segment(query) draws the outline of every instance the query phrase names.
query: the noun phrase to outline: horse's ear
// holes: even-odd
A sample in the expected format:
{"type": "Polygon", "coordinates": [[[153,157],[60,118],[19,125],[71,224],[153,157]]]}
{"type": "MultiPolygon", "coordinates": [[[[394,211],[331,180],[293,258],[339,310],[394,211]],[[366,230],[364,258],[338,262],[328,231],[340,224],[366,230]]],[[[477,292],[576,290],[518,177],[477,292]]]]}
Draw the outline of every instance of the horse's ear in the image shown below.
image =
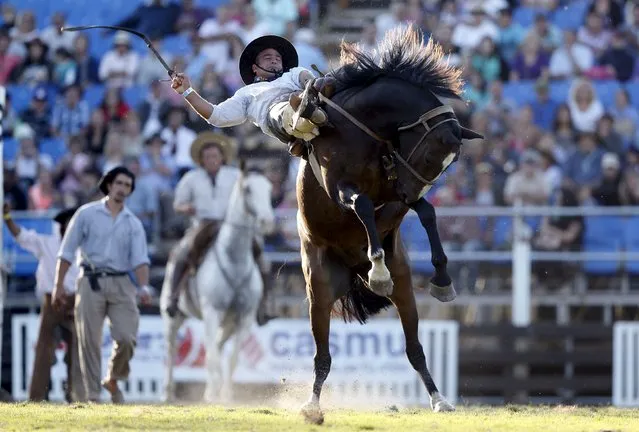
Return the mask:
{"type": "Polygon", "coordinates": [[[470,129],[466,128],[462,126],[461,128],[462,132],[462,139],[482,139],[485,137],[484,136],[470,129]]]}
{"type": "Polygon", "coordinates": [[[242,172],[244,175],[246,172],[246,162],[244,158],[241,158],[239,161],[239,168],[242,172]]]}

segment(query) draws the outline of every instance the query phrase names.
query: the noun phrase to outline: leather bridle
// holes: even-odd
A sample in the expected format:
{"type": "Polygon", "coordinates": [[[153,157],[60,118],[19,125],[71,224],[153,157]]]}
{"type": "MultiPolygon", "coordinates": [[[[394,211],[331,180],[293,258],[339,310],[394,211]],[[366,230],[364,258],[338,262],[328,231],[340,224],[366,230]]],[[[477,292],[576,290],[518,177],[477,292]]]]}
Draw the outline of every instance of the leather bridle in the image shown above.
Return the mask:
{"type": "Polygon", "coordinates": [[[396,180],[396,174],[392,172],[395,166],[394,160],[396,160],[423,184],[432,186],[434,183],[426,179],[422,176],[410,165],[410,161],[416,151],[425,141],[429,134],[442,125],[448,122],[455,122],[459,124],[452,107],[444,105],[435,108],[421,115],[415,122],[398,128],[399,132],[409,130],[421,125],[425,128],[425,132],[405,160],[401,155],[398,149],[394,146],[392,141],[382,138],[336,103],[325,97],[323,94],[319,93],[319,99],[340,113],[354,124],[360,129],[375,140],[386,144],[388,155],[384,156],[384,167],[389,173],[389,180],[396,180]],[[431,126],[428,122],[442,115],[448,115],[448,117],[438,121],[431,126]]]}

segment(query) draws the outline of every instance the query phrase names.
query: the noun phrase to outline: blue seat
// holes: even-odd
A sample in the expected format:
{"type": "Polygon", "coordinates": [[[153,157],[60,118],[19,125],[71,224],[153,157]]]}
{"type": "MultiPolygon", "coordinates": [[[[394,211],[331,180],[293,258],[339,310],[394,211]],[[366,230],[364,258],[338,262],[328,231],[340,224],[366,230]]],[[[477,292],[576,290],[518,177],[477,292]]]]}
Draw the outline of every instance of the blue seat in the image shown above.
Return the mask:
{"type": "Polygon", "coordinates": [[[639,83],[632,81],[634,82],[628,82],[625,86],[626,90],[627,90],[630,97],[632,106],[636,108],[637,109],[639,109],[639,83]]]}
{"type": "MultiPolygon", "coordinates": [[[[625,224],[622,217],[614,216],[590,216],[585,218],[585,229],[583,243],[583,252],[617,252],[621,250],[625,224]]],[[[583,268],[586,274],[602,276],[611,276],[617,273],[620,269],[620,262],[617,260],[606,260],[602,261],[592,260],[588,260],[583,263],[583,268]]]]}
{"type": "Polygon", "coordinates": [[[52,158],[54,163],[57,164],[67,152],[66,144],[64,140],[57,138],[50,138],[46,139],[41,139],[39,148],[40,153],[48,155],[52,158]]]}
{"type": "Polygon", "coordinates": [[[3,158],[5,161],[14,162],[18,151],[19,145],[16,139],[10,138],[4,138],[3,154],[3,158]]]}
{"type": "Polygon", "coordinates": [[[33,90],[27,86],[21,85],[11,85],[7,87],[8,92],[11,97],[11,101],[16,112],[20,113],[24,110],[29,107],[32,97],[33,90]]]}
{"type": "MultiPolygon", "coordinates": [[[[29,252],[19,246],[4,224],[3,225],[3,244],[4,256],[7,264],[10,264],[9,271],[14,274],[20,276],[29,276],[34,275],[37,267],[37,259],[29,252]]],[[[30,229],[42,234],[51,234],[53,227],[51,219],[32,217],[25,217],[23,218],[16,218],[15,222],[23,228],[30,229]]]]}
{"type": "Polygon", "coordinates": [[[615,96],[617,92],[621,87],[620,83],[618,81],[614,81],[594,81],[595,90],[605,109],[609,109],[610,107],[614,106],[615,96]]]}
{"type": "Polygon", "coordinates": [[[493,244],[493,249],[500,249],[509,248],[512,242],[511,242],[513,226],[513,219],[509,216],[497,216],[494,221],[493,244]]]}
{"type": "Polygon", "coordinates": [[[564,103],[568,98],[571,82],[567,80],[562,80],[560,81],[551,81],[549,86],[550,90],[550,98],[555,101],[559,103],[564,103]]]}
{"type": "Polygon", "coordinates": [[[513,21],[518,23],[522,26],[527,28],[533,25],[534,23],[535,16],[540,13],[547,14],[544,8],[524,7],[519,7],[514,10],[513,15],[513,21]]]}
{"type": "Polygon", "coordinates": [[[87,87],[84,93],[83,98],[87,103],[91,111],[95,110],[103,101],[104,95],[105,90],[103,85],[92,85],[87,87]]]}
{"type": "Polygon", "coordinates": [[[523,81],[503,83],[503,94],[505,99],[513,100],[518,106],[522,106],[532,102],[535,100],[534,82],[529,80],[523,81]]]}
{"type": "MultiPolygon", "coordinates": [[[[430,253],[430,244],[426,233],[417,217],[415,217],[409,213],[400,226],[400,234],[407,251],[410,255],[411,252],[430,253]]],[[[430,274],[434,273],[434,268],[430,260],[411,260],[411,267],[415,273],[424,274],[430,274]]]]}
{"type": "Polygon", "coordinates": [[[123,99],[132,109],[136,109],[144,100],[148,92],[148,87],[144,85],[135,85],[126,89],[123,93],[123,99]]]}
{"type": "Polygon", "coordinates": [[[178,35],[174,36],[168,36],[163,40],[162,45],[163,51],[173,55],[181,55],[183,56],[189,54],[192,50],[192,46],[190,42],[189,38],[183,35],[178,35]]]}
{"type": "MultiPolygon", "coordinates": [[[[639,216],[633,216],[626,219],[624,226],[624,247],[627,252],[639,253],[639,216]]],[[[626,271],[633,276],[639,276],[639,259],[634,261],[628,261],[626,264],[626,271]]]]}
{"type": "Polygon", "coordinates": [[[587,10],[591,2],[588,0],[572,0],[565,6],[561,6],[555,10],[551,18],[551,22],[561,30],[577,30],[584,23],[587,10]]]}

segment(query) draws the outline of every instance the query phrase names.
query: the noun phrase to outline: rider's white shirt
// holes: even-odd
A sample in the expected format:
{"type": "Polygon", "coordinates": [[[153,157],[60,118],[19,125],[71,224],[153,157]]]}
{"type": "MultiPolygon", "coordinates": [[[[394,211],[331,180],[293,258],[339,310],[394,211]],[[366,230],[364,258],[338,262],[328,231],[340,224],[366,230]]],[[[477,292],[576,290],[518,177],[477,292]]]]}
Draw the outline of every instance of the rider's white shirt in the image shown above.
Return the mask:
{"type": "Polygon", "coordinates": [[[301,71],[311,72],[301,67],[294,67],[279,78],[269,82],[265,81],[251,84],[241,88],[230,98],[217,105],[213,105],[213,112],[208,120],[209,124],[218,127],[228,127],[238,125],[248,120],[258,126],[267,135],[274,136],[270,131],[267,125],[268,114],[269,110],[275,103],[287,101],[292,93],[303,89],[300,84],[299,79],[301,71]]]}
{"type": "Polygon", "coordinates": [[[195,207],[196,213],[193,219],[194,225],[203,219],[208,219],[223,220],[225,215],[232,191],[235,184],[240,173],[239,169],[229,166],[222,166],[217,174],[214,187],[208,174],[203,168],[199,167],[186,173],[178,183],[175,193],[174,205],[190,204],[195,207]]]}

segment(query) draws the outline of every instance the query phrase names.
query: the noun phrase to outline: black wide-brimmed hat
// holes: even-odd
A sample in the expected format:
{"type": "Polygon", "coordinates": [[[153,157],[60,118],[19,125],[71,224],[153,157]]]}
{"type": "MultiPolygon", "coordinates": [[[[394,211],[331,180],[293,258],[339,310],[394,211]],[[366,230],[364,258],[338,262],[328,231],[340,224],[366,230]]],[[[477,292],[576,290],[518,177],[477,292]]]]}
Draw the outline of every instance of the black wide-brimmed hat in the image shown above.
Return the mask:
{"type": "Polygon", "coordinates": [[[73,216],[79,207],[73,207],[61,211],[54,216],[53,220],[58,223],[62,225],[64,225],[69,222],[69,221],[73,216]]]}
{"type": "Polygon", "coordinates": [[[124,174],[132,179],[132,183],[131,192],[135,191],[135,175],[129,170],[123,166],[118,166],[105,173],[98,183],[99,190],[105,195],[108,195],[108,185],[112,183],[116,177],[120,174],[124,174]]]}
{"type": "Polygon", "coordinates": [[[248,85],[254,82],[254,75],[252,67],[259,53],[270,48],[275,49],[282,57],[283,72],[286,72],[292,68],[298,66],[298,55],[293,44],[286,39],[282,37],[274,35],[266,35],[253,40],[246,46],[240,57],[239,66],[241,76],[244,83],[248,85]]]}

